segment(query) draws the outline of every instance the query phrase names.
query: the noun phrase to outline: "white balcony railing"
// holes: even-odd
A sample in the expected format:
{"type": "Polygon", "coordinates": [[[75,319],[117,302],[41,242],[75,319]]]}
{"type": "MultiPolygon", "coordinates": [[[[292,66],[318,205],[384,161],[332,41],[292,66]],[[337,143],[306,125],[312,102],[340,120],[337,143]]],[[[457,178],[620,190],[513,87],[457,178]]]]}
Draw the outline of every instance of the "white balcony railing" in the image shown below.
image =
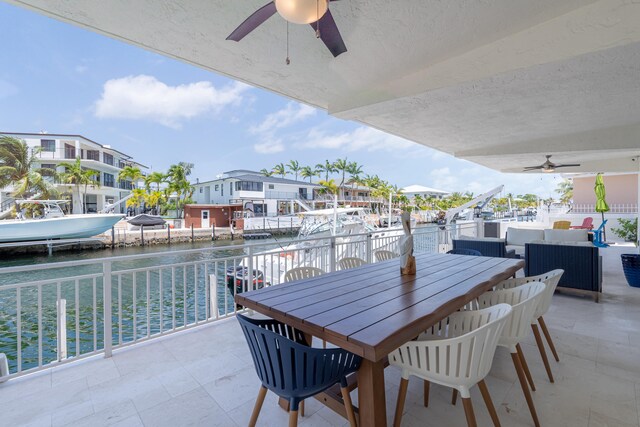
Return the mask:
{"type": "MultiPolygon", "coordinates": [[[[338,260],[345,256],[357,256],[374,263],[373,251],[381,249],[395,250],[401,233],[383,230],[378,232],[340,237],[309,239],[294,242],[305,244],[295,246],[274,242],[116,257],[4,268],[0,270],[0,353],[5,353],[9,361],[9,378],[15,377],[71,361],[99,354],[109,357],[113,350],[132,345],[234,315],[239,310],[234,301],[234,293],[259,287],[279,285],[285,272],[297,262],[303,265],[314,265],[328,272],[335,271],[338,260]],[[277,265],[268,277],[259,267],[277,265]],[[228,271],[239,272],[228,276],[228,271]],[[28,271],[28,282],[23,279],[28,271]]],[[[431,226],[414,230],[415,253],[432,253],[448,250],[451,239],[461,235],[477,236],[477,227],[474,222],[443,227],[431,226]]]]}
{"type": "MultiPolygon", "coordinates": [[[[607,213],[637,213],[638,204],[609,204],[610,209],[607,213]]],[[[576,204],[572,206],[570,213],[576,213],[595,214],[595,204],[576,204]]]]}

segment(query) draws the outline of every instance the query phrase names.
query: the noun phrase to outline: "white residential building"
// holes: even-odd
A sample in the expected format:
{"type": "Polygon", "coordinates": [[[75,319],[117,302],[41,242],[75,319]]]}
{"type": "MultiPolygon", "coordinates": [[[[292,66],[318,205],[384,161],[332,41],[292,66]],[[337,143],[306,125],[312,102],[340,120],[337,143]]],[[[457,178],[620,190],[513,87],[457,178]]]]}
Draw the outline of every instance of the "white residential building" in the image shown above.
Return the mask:
{"type": "Polygon", "coordinates": [[[422,197],[431,197],[442,198],[450,194],[450,192],[445,191],[420,185],[411,185],[406,187],[402,188],[402,194],[406,196],[410,199],[416,197],[414,196],[419,195],[422,197]]]}
{"type": "Polygon", "coordinates": [[[242,205],[244,210],[249,210],[257,216],[275,216],[279,214],[293,213],[309,207],[314,198],[314,189],[321,187],[316,184],[271,176],[266,176],[259,172],[247,170],[232,170],[219,175],[217,179],[193,184],[195,189],[193,199],[199,204],[242,205]]]}
{"type": "MultiPolygon", "coordinates": [[[[60,173],[64,171],[64,167],[59,166],[62,162],[71,163],[79,156],[83,167],[97,171],[100,187],[88,186],[86,200],[87,213],[97,212],[104,208],[105,204],[113,203],[126,197],[131,191],[135,184],[130,181],[118,181],[118,175],[125,166],[130,165],[139,167],[146,174],[147,167],[135,161],[128,155],[109,146],[98,143],[80,135],[0,132],[0,134],[23,140],[36,154],[39,160],[37,167],[55,169],[60,173]]],[[[82,213],[82,201],[75,195],[74,185],[55,184],[61,194],[68,194],[72,196],[73,213],[82,213]]],[[[12,188],[8,187],[0,190],[0,203],[5,206],[12,202],[11,194],[12,188]]],[[[115,208],[115,212],[125,213],[125,202],[115,208]]]]}

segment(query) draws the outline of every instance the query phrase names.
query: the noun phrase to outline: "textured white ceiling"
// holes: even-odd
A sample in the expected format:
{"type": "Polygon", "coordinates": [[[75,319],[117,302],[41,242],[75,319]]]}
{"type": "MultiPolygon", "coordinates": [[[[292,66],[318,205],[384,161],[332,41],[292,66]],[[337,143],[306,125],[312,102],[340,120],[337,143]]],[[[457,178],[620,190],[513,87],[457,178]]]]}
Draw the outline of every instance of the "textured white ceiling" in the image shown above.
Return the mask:
{"type": "Polygon", "coordinates": [[[224,38],[253,11],[265,4],[265,0],[8,0],[40,12],[325,109],[335,116],[355,120],[497,169],[510,170],[543,162],[545,153],[556,154],[553,160],[580,161],[592,169],[590,157],[623,159],[640,153],[640,140],[633,126],[640,123],[640,3],[629,0],[342,0],[331,3],[331,9],[349,51],[334,59],[308,26],[290,25],[291,66],[284,65],[286,23],[276,14],[238,44],[224,38]]]}

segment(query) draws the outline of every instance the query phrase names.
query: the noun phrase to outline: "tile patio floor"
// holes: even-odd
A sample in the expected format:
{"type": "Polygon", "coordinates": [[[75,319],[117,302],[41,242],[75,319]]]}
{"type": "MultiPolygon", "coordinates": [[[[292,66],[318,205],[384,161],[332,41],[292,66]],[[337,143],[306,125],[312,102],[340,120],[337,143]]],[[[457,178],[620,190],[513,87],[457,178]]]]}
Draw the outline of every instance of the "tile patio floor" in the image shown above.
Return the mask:
{"type": "MultiPolygon", "coordinates": [[[[218,426],[231,427],[247,425],[259,385],[244,339],[235,320],[226,321],[117,352],[109,359],[97,358],[47,371],[0,385],[0,426],[218,426]]],[[[561,362],[551,361],[556,383],[549,384],[532,336],[523,347],[537,387],[534,399],[543,426],[618,427],[640,426],[640,290],[628,287],[622,275],[619,254],[632,249],[613,247],[604,251],[604,295],[599,305],[586,298],[556,295],[550,313],[545,316],[560,354],[561,362]]],[[[533,426],[509,354],[499,347],[487,382],[503,426],[533,426]]],[[[415,380],[410,382],[403,424],[409,426],[466,426],[462,407],[449,405],[450,391],[434,384],[429,408],[422,407],[422,384],[415,380]]],[[[300,422],[301,426],[344,426],[347,422],[313,399],[307,402],[306,415],[300,422]]],[[[277,407],[275,395],[269,393],[258,422],[262,426],[287,426],[287,415],[277,407]]],[[[389,367],[386,371],[388,418],[392,419],[399,380],[399,371],[389,367]]],[[[473,402],[479,426],[492,425],[478,391],[474,389],[473,402]]],[[[357,403],[357,391],[352,395],[357,403]]]]}

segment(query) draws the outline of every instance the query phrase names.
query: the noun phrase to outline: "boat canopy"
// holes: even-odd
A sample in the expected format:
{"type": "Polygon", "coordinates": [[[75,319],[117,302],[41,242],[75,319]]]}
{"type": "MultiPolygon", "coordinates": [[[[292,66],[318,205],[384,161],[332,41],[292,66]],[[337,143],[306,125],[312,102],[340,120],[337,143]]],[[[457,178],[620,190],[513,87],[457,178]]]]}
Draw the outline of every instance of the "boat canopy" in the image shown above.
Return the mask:
{"type": "Polygon", "coordinates": [[[163,225],[167,222],[159,216],[155,216],[144,214],[140,214],[129,220],[127,222],[132,225],[137,226],[152,226],[163,225]]]}

